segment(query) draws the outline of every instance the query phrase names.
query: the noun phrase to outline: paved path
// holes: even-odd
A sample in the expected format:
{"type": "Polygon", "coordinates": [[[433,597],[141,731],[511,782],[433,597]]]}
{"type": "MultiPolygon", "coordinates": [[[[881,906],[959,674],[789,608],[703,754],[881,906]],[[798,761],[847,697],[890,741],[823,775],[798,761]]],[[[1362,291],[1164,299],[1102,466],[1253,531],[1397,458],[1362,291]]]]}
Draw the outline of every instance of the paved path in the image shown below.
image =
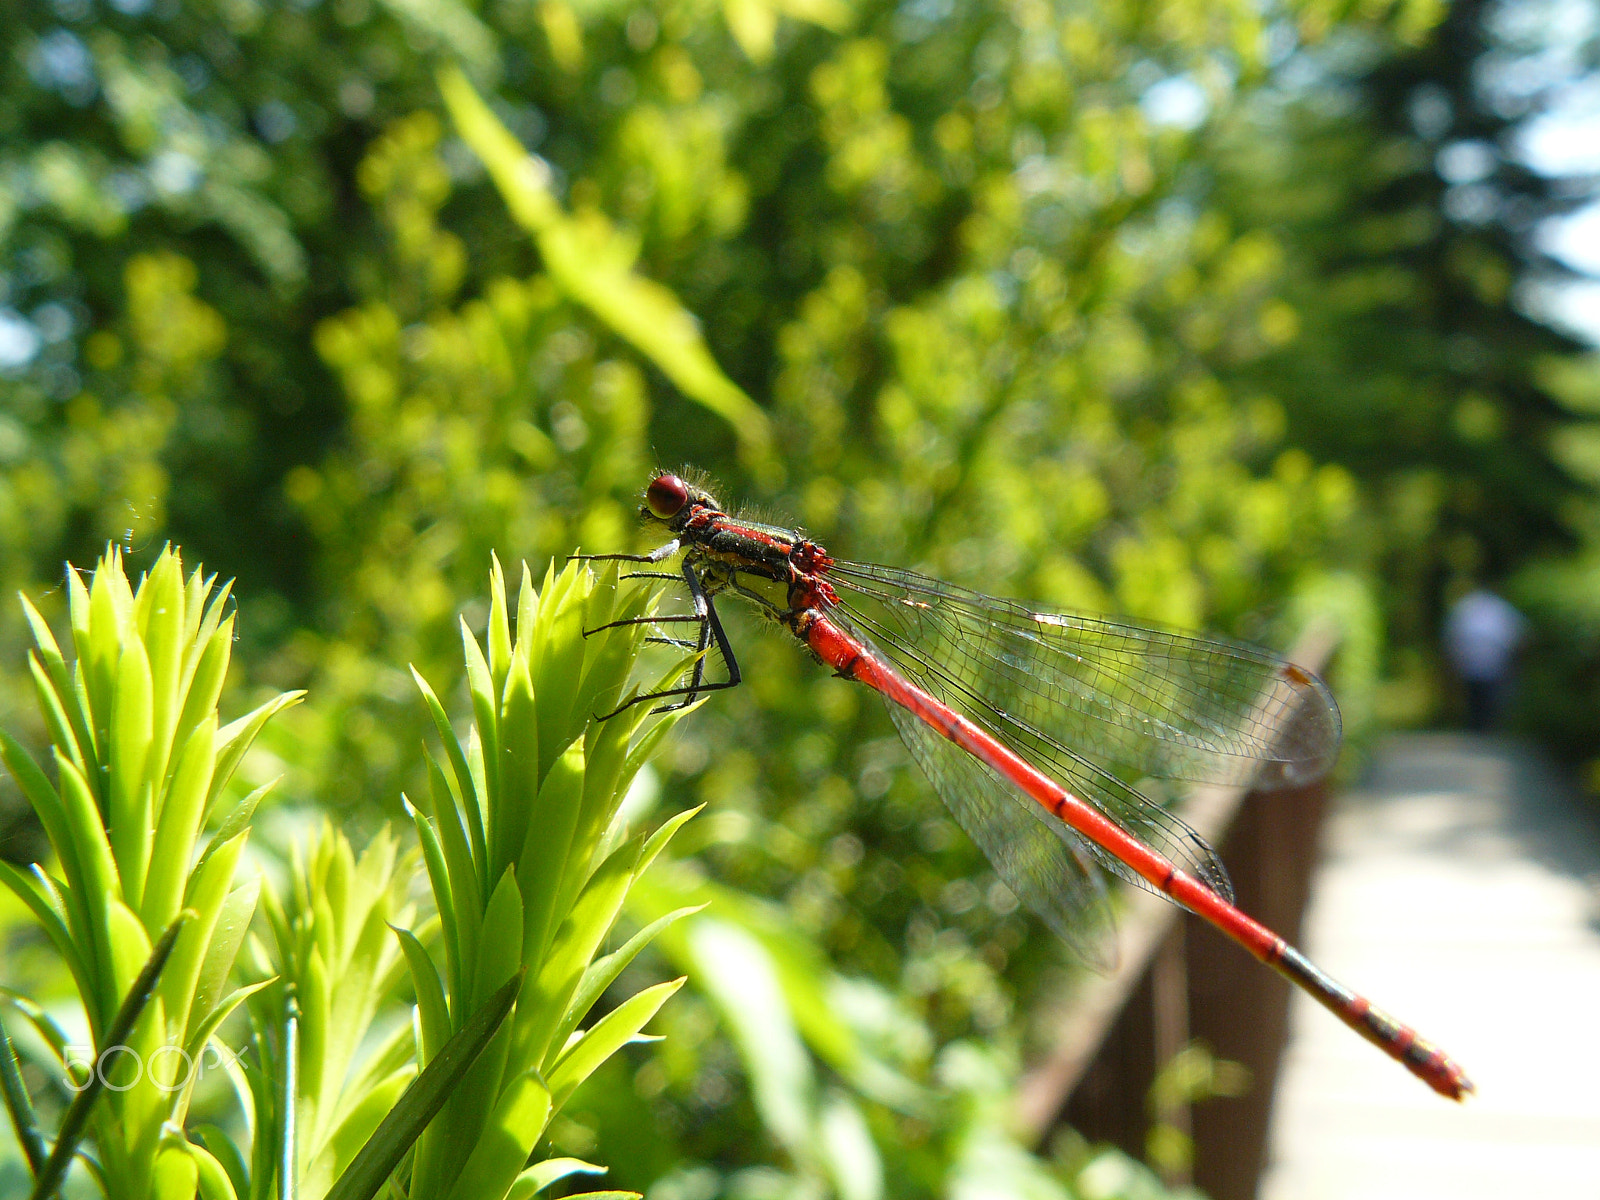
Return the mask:
{"type": "Polygon", "coordinates": [[[1600,824],[1547,763],[1513,742],[1436,733],[1398,738],[1381,746],[1363,789],[1345,796],[1329,823],[1303,940],[1313,959],[1450,1050],[1478,1086],[1478,1094],[1460,1107],[1440,1099],[1298,994],[1291,1013],[1291,1039],[1275,1115],[1262,1200],[1600,1199],[1600,824]]]}

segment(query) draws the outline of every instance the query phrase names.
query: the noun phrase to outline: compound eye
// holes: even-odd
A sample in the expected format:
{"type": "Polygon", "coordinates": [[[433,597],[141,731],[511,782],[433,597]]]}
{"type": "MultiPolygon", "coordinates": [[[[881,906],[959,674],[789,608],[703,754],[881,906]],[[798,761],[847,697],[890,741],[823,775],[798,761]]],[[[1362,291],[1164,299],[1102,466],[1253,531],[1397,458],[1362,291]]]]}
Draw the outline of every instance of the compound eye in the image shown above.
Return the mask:
{"type": "Polygon", "coordinates": [[[667,520],[678,514],[689,501],[688,485],[676,475],[666,474],[655,478],[648,486],[645,499],[647,508],[658,519],[667,520]]]}

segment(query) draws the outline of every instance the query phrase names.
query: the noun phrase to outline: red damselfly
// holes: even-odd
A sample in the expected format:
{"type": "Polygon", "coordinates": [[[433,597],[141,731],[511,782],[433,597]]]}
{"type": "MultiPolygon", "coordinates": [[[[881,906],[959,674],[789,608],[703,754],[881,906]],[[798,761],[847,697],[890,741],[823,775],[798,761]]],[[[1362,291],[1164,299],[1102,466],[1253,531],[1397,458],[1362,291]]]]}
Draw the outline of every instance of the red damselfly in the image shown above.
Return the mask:
{"type": "Polygon", "coordinates": [[[1236,908],[1227,872],[1213,849],[1191,828],[1109,767],[1180,781],[1267,786],[1307,782],[1327,771],[1338,751],[1341,721],[1331,693],[1317,676],[1262,649],[1098,618],[1040,611],[890,567],[837,560],[800,532],[731,516],[700,486],[670,473],[649,482],[640,516],[672,536],[651,554],[591,557],[657,565],[682,552],[681,574],[636,573],[686,583],[694,612],[641,618],[632,623],[697,625],[695,639],[656,637],[693,653],[686,684],[630,700],[683,707],[710,691],[738,686],[740,670],[714,605],[715,596],[730,592],[753,602],[804,642],[822,663],[880,693],[904,742],[950,810],[1016,896],[1083,957],[1095,963],[1111,923],[1102,870],[1159,893],[1206,920],[1445,1096],[1458,1100],[1474,1089],[1460,1067],[1439,1048],[1324,973],[1286,941],[1236,908]],[[726,680],[708,680],[705,663],[713,644],[726,665],[726,680]]]}

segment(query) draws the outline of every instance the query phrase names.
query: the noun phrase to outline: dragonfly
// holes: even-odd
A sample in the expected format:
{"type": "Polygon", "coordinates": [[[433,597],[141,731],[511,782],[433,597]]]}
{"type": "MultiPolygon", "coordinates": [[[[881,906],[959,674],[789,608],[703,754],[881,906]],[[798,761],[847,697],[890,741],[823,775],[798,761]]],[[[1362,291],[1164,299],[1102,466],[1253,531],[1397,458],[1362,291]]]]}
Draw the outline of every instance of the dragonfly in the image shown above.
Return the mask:
{"type": "Polygon", "coordinates": [[[788,629],[823,665],[878,692],[908,750],[952,814],[1015,896],[1084,960],[1098,964],[1112,926],[1107,875],[1152,890],[1207,921],[1440,1093],[1459,1101],[1474,1090],[1462,1068],[1440,1048],[1322,970],[1287,941],[1237,908],[1228,874],[1217,853],[1194,829],[1112,768],[1175,781],[1268,787],[1311,782],[1332,766],[1342,733],[1338,707],[1327,685],[1312,672],[1255,646],[1084,615],[1044,611],[892,567],[837,559],[801,532],[729,514],[701,483],[664,471],[648,482],[639,516],[667,538],[651,552],[581,557],[658,566],[682,553],[678,573],[638,571],[629,576],[685,583],[693,611],[613,622],[658,626],[653,638],[690,652],[684,683],[630,699],[668,712],[741,682],[740,668],[714,603],[722,595],[739,596],[788,629]],[[705,668],[713,646],[725,665],[726,679],[710,679],[705,668]],[[671,622],[697,626],[693,639],[664,636],[671,622]]]}

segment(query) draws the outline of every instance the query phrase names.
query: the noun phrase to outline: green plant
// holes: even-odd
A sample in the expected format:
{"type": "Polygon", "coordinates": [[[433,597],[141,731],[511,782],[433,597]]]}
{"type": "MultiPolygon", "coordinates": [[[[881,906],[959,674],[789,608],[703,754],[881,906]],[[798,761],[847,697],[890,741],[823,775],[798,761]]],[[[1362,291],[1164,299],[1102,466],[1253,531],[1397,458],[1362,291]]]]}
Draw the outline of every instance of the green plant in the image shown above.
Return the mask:
{"type": "Polygon", "coordinates": [[[117,1200],[369,1199],[387,1184],[394,1195],[485,1200],[527,1197],[567,1174],[601,1169],[570,1158],[528,1163],[550,1117],[594,1070],[638,1033],[683,980],[660,983],[623,1000],[584,1032],[577,1027],[636,954],[684,912],[669,913],[597,959],[631,886],[692,813],[680,813],[651,835],[630,836],[617,812],[632,780],[678,718],[638,704],[596,721],[619,702],[645,637],[646,593],[619,598],[615,574],[600,582],[576,564],[548,577],[541,597],[525,570],[514,639],[498,562],[493,573],[487,654],[465,633],[475,724],[464,748],[431,688],[416,676],[444,746],[431,760],[427,814],[411,809],[421,856],[381,831],[360,855],[327,822],[292,857],[285,893],[235,875],[263,787],[231,803],[225,786],[263,723],[298,696],[280,695],[221,729],[215,716],[234,630],[226,595],[197,572],[185,580],[176,551],[164,551],[135,591],[111,549],[88,584],[70,576],[75,665],[70,669],[43,619],[27,604],[38,647],[31,666],[55,753],[55,784],[12,736],[0,733],[0,755],[34,807],[57,860],[56,872],[0,865],[0,877],[32,910],[70,971],[91,1030],[93,1054],[85,1061],[39,1004],[11,997],[66,1070],[89,1068],[49,1148],[11,1044],[0,1026],[0,1087],[41,1198],[55,1194],[74,1155],[84,1158],[104,1194],[117,1200]],[[189,1119],[195,1071],[175,1084],[155,1065],[166,1053],[195,1064],[228,1015],[248,998],[254,1055],[227,1066],[244,1107],[245,1148],[220,1123],[189,1119]],[[421,857],[439,912],[421,921],[406,895],[421,857]],[[261,897],[264,922],[236,986],[234,962],[261,897]],[[398,988],[408,977],[417,995],[414,1021],[394,1021],[398,988]],[[443,948],[445,970],[436,968],[429,946],[443,948]]]}
{"type": "Polygon", "coordinates": [[[630,836],[617,818],[622,797],[646,759],[685,710],[654,715],[649,704],[630,705],[597,722],[593,715],[616,709],[644,638],[648,595],[640,590],[619,601],[614,572],[600,583],[575,565],[547,576],[541,594],[524,568],[513,643],[503,579],[497,562],[492,577],[486,652],[462,625],[475,722],[464,747],[429,685],[416,676],[443,745],[430,759],[426,811],[411,810],[440,916],[444,962],[442,973],[418,937],[400,933],[417,995],[422,1060],[425,1064],[489,993],[523,970],[515,1013],[417,1144],[409,1195],[474,1200],[528,1196],[580,1162],[526,1164],[552,1116],[595,1069],[633,1038],[684,980],[656,984],[624,1000],[583,1033],[577,1026],[619,973],[654,936],[687,910],[665,914],[608,955],[595,959],[632,885],[692,813],[675,815],[651,836],[630,836]]]}
{"type": "Polygon", "coordinates": [[[196,570],[185,580],[177,551],[165,550],[134,591],[114,547],[100,562],[89,585],[69,572],[69,608],[76,661],[71,669],[39,612],[23,600],[37,645],[29,665],[52,742],[57,781],[53,784],[16,739],[0,731],[0,757],[28,798],[55,855],[55,872],[36,866],[26,873],[0,862],[0,877],[28,905],[70,970],[93,1040],[91,1056],[79,1058],[56,1023],[24,1008],[66,1072],[81,1066],[104,1091],[80,1093],[86,1124],[65,1123],[48,1168],[39,1170],[35,1194],[48,1195],[85,1131],[95,1146],[94,1170],[107,1194],[136,1199],[192,1196],[199,1181],[221,1177],[221,1164],[182,1133],[200,1056],[217,1027],[255,987],[229,987],[233,961],[257,901],[257,883],[235,878],[251,815],[267,788],[230,802],[225,786],[267,719],[300,697],[278,694],[240,719],[219,728],[217,709],[233,640],[233,617],[225,614],[229,592],[196,570]],[[130,1026],[118,1016],[162,943],[168,952],[142,1012],[130,1026]],[[222,823],[202,849],[202,833],[217,815],[222,823]]]}
{"type": "Polygon", "coordinates": [[[244,1065],[258,1128],[248,1172],[241,1160],[229,1170],[238,1193],[265,1200],[283,1169],[288,1061],[287,1037],[292,1014],[295,1026],[293,1156],[298,1200],[322,1200],[417,1074],[411,1023],[400,1018],[396,995],[406,967],[390,923],[412,924],[416,908],[406,898],[419,864],[415,850],[400,855],[395,837],[385,828],[356,856],[347,838],[324,819],[306,850],[293,847],[288,883],[281,898],[270,886],[263,893],[264,937],[252,936],[248,944],[250,971],[272,984],[250,997],[253,1054],[244,1065]]]}

